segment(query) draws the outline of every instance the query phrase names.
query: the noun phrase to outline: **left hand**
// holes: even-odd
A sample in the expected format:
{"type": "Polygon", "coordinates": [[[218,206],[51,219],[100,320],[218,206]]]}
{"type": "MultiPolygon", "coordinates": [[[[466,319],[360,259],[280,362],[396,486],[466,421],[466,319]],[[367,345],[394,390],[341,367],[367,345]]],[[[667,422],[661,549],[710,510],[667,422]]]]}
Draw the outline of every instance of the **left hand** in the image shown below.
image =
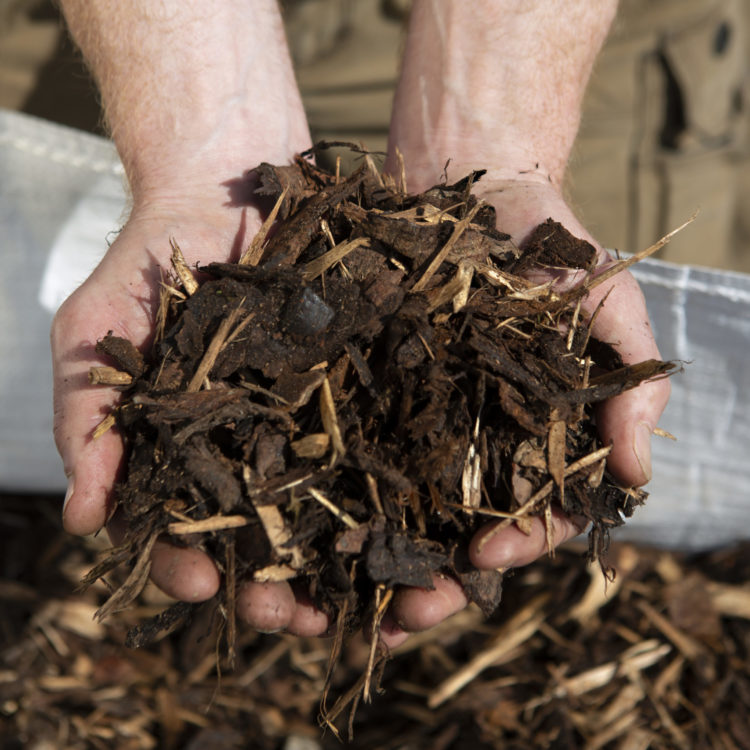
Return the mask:
{"type": "MultiPolygon", "coordinates": [[[[643,485],[651,479],[650,437],[669,398],[670,385],[667,379],[645,383],[602,404],[597,413],[597,423],[602,443],[613,447],[608,459],[608,469],[625,486],[643,485]]],[[[573,235],[591,242],[598,249],[600,267],[613,263],[612,259],[580,224],[559,193],[548,181],[531,176],[521,176],[517,179],[478,182],[475,194],[495,207],[499,230],[508,232],[519,245],[537,225],[550,217],[564,225],[573,235]]],[[[593,335],[613,345],[626,364],[660,357],[650,325],[643,295],[633,276],[626,270],[592,290],[582,303],[583,312],[591,315],[601,300],[607,297],[593,325],[593,335]]],[[[397,592],[382,629],[383,641],[392,648],[406,640],[409,632],[430,628],[465,607],[468,601],[459,583],[450,577],[434,576],[435,590],[404,588],[397,592]]],[[[489,523],[477,532],[469,547],[469,559],[479,569],[505,569],[527,565],[548,551],[545,525],[541,518],[534,518],[528,536],[512,524],[496,532],[497,523],[489,523]]],[[[582,533],[580,525],[559,510],[553,510],[553,539],[556,546],[582,533]]],[[[580,273],[572,272],[561,284],[569,286],[582,281],[580,273]]],[[[462,176],[461,169],[452,169],[452,177],[462,176]]]]}

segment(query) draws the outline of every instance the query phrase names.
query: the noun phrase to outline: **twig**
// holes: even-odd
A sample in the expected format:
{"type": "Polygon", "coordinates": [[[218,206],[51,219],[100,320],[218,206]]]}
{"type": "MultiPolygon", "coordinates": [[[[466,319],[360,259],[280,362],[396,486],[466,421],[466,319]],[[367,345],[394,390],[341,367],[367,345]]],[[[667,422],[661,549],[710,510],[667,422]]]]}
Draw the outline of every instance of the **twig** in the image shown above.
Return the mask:
{"type": "Polygon", "coordinates": [[[465,230],[470,224],[484,203],[479,201],[469,212],[465,217],[455,224],[451,237],[447,241],[428,266],[421,278],[416,282],[412,288],[411,292],[419,292],[424,290],[445,259],[451,251],[465,230]]]}
{"type": "Polygon", "coordinates": [[[344,257],[357,248],[370,246],[369,238],[361,237],[347,242],[340,243],[319,257],[305,264],[302,271],[303,278],[308,281],[315,279],[336,263],[343,259],[344,257]]]}
{"type": "Polygon", "coordinates": [[[282,191],[273,208],[253,239],[250,245],[243,255],[239,259],[238,263],[242,265],[256,266],[262,256],[264,243],[271,228],[276,219],[288,191],[288,187],[282,191]]]}
{"type": "Polygon", "coordinates": [[[129,373],[122,371],[110,366],[94,366],[89,369],[88,377],[89,383],[93,385],[99,385],[118,386],[131,385],[133,378],[129,373]]]}
{"type": "Polygon", "coordinates": [[[224,516],[218,515],[204,519],[193,521],[179,521],[171,523],[167,526],[167,530],[170,534],[177,535],[184,535],[198,533],[205,533],[246,526],[250,523],[250,519],[241,515],[224,516]]]}
{"type": "Polygon", "coordinates": [[[221,322],[214,336],[206,350],[200,363],[189,383],[186,389],[189,392],[197,392],[203,384],[205,379],[215,363],[218,356],[228,337],[230,332],[241,312],[245,299],[243,298],[235,309],[225,318],[221,322]]]}
{"type": "Polygon", "coordinates": [[[350,515],[345,511],[337,506],[324,495],[314,488],[310,487],[307,491],[318,502],[331,512],[335,516],[351,529],[355,529],[359,528],[359,523],[350,515]]]}

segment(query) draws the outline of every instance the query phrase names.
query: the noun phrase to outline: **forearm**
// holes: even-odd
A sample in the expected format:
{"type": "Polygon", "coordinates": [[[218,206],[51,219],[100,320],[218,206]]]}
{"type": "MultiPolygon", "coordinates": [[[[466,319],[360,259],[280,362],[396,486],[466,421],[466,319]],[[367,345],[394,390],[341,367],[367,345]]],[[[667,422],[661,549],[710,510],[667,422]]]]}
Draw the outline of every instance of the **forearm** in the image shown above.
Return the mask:
{"type": "Polygon", "coordinates": [[[198,0],[127,0],[62,0],[61,4],[71,32],[93,72],[99,86],[108,123],[126,169],[135,200],[160,199],[176,191],[201,190],[241,174],[242,169],[260,159],[281,162],[309,144],[309,136],[286,45],[282,24],[275,1],[205,3],[198,0]]]}
{"type": "Polygon", "coordinates": [[[456,169],[493,166],[495,178],[514,178],[520,170],[560,185],[579,122],[581,101],[595,59],[616,12],[617,0],[479,0],[469,4],[430,0],[415,0],[396,97],[391,132],[391,150],[397,145],[407,157],[407,172],[439,176],[448,158],[456,169]]]}

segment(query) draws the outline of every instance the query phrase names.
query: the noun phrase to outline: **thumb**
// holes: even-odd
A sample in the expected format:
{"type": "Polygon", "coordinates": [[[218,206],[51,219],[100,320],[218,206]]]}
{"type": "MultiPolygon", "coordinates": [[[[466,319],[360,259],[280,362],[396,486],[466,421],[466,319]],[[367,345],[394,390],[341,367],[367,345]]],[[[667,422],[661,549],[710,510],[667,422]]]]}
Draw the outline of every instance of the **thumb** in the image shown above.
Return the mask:
{"type": "MultiPolygon", "coordinates": [[[[608,468],[619,481],[628,486],[647,484],[651,477],[651,436],[669,399],[671,387],[668,379],[663,378],[646,382],[600,405],[597,412],[597,424],[601,440],[613,447],[608,459],[608,468]]],[[[621,356],[625,364],[632,364],[650,359],[660,359],[659,351],[653,336],[643,295],[633,276],[627,272],[621,272],[613,280],[592,291],[584,306],[590,313],[606,295],[594,323],[592,332],[595,337],[612,345],[621,356]]]]}
{"type": "Polygon", "coordinates": [[[83,307],[75,297],[69,299],[59,311],[53,322],[51,333],[54,395],[54,435],[68,481],[68,485],[63,512],[64,528],[71,533],[81,535],[93,533],[103,527],[111,513],[111,490],[123,457],[122,442],[114,431],[110,430],[98,438],[93,437],[95,430],[109,412],[118,395],[110,388],[89,385],[88,372],[92,365],[103,363],[95,351],[97,336],[90,328],[101,326],[100,320],[82,312],[83,307]]]}

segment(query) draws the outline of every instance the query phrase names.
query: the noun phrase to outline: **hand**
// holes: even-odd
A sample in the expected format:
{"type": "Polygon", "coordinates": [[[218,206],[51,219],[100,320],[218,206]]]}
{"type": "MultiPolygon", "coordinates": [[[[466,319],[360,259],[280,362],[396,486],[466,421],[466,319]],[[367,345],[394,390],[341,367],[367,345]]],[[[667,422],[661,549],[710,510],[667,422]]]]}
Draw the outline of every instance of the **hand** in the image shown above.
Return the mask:
{"type": "MultiPolygon", "coordinates": [[[[112,489],[123,460],[123,443],[114,428],[94,441],[92,432],[119,397],[114,389],[89,385],[87,376],[91,365],[106,364],[94,350],[96,342],[110,330],[142,348],[149,346],[159,291],[160,269],[169,269],[170,237],[176,238],[188,263],[235,259],[247,246],[261,221],[255,207],[223,207],[207,213],[203,201],[196,204],[151,206],[136,210],[92,276],[64,303],[54,320],[51,339],[54,368],[55,436],[70,484],[63,513],[64,527],[73,534],[92,534],[112,520],[112,489]]],[[[239,617],[258,629],[273,630],[283,627],[301,634],[323,632],[328,626],[327,617],[313,608],[302,592],[296,597],[288,583],[266,585],[250,583],[243,586],[238,594],[237,609],[239,617]]],[[[220,577],[217,568],[207,555],[196,549],[178,548],[159,540],[152,551],[151,579],[168,594],[182,601],[199,602],[211,598],[219,589],[220,577]]],[[[125,535],[121,524],[116,519],[109,524],[110,535],[116,543],[125,535]]]]}
{"type": "MultiPolygon", "coordinates": [[[[632,486],[645,484],[651,478],[650,437],[669,398],[670,385],[667,379],[643,384],[604,403],[598,411],[597,422],[602,444],[613,444],[607,467],[623,485],[632,486]]],[[[574,236],[586,239],[598,248],[601,266],[613,261],[580,224],[555,188],[547,180],[533,176],[521,178],[479,182],[475,194],[494,206],[497,212],[498,228],[511,234],[517,244],[521,244],[535,226],[550,217],[564,225],[574,236]]],[[[590,293],[583,301],[583,311],[591,315],[602,298],[607,297],[593,325],[593,336],[614,345],[626,364],[660,357],[650,326],[643,295],[631,273],[622,272],[590,293]]],[[[403,588],[397,592],[383,627],[383,640],[393,648],[405,640],[409,632],[428,629],[466,606],[467,599],[460,585],[452,578],[435,576],[433,590],[403,588]]],[[[486,524],[474,537],[469,548],[470,561],[479,569],[505,569],[529,564],[547,551],[546,531],[542,519],[534,518],[529,536],[512,525],[496,531],[497,523],[486,524]]],[[[578,523],[558,510],[553,510],[553,537],[555,545],[571,539],[583,530],[578,523]]],[[[562,284],[571,285],[582,280],[574,272],[562,284]]],[[[450,170],[453,178],[463,174],[460,168],[450,170]]]]}
{"type": "MultiPolygon", "coordinates": [[[[135,204],[131,219],[94,274],[61,308],[52,330],[55,390],[55,435],[71,485],[63,515],[66,528],[73,533],[92,533],[110,519],[112,487],[123,457],[123,446],[114,430],[94,442],[90,435],[116,398],[115,392],[87,385],[88,368],[101,362],[94,352],[95,342],[109,330],[145,347],[151,335],[159,280],[158,266],[169,267],[170,237],[176,238],[188,263],[224,260],[246,248],[260,222],[253,206],[227,205],[227,190],[218,183],[263,160],[279,165],[310,146],[310,138],[285,39],[280,12],[275,0],[216,4],[209,9],[199,0],[164,0],[156,6],[147,0],[88,2],[84,0],[60,0],[69,27],[97,81],[108,124],[127,173],[135,204]]],[[[321,621],[302,596],[296,599],[288,583],[267,586],[249,583],[238,593],[237,614],[259,629],[316,629],[321,621]]],[[[219,573],[204,554],[159,543],[153,548],[152,578],[163,590],[184,601],[201,601],[211,597],[219,586],[219,573]]],[[[119,535],[115,523],[109,533],[119,535]]]]}

